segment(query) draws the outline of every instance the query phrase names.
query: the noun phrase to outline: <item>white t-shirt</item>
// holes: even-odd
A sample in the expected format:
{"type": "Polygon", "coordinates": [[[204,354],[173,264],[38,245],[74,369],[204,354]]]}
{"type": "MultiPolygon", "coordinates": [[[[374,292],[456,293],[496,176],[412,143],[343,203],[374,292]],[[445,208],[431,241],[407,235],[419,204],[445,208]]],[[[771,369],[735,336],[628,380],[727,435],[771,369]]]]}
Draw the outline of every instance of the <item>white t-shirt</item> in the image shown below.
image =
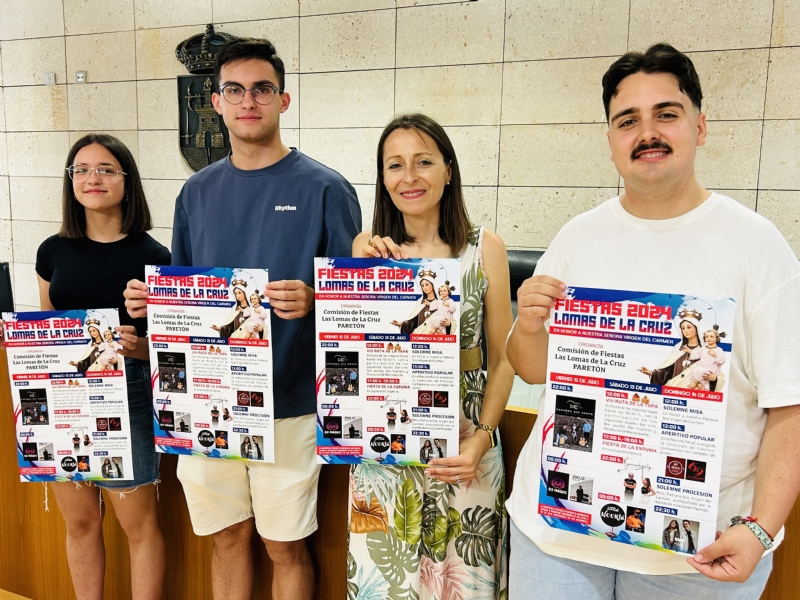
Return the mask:
{"type": "MultiPolygon", "coordinates": [[[[553,276],[571,286],[618,289],[732,298],[737,302],[732,349],[717,529],[724,531],[733,515],[750,515],[758,453],[767,418],[767,408],[800,404],[800,264],[779,231],[766,219],[728,197],[713,193],[702,205],[678,218],[646,221],[633,216],[621,207],[618,196],[575,218],[559,232],[537,266],[536,273],[553,276]]],[[[607,567],[648,574],[695,572],[680,556],[644,550],[549,527],[537,513],[541,459],[537,440],[541,438],[542,420],[538,420],[519,457],[512,494],[506,506],[518,528],[548,554],[607,567]]],[[[782,539],[783,530],[776,537],[776,543],[782,539]]]]}

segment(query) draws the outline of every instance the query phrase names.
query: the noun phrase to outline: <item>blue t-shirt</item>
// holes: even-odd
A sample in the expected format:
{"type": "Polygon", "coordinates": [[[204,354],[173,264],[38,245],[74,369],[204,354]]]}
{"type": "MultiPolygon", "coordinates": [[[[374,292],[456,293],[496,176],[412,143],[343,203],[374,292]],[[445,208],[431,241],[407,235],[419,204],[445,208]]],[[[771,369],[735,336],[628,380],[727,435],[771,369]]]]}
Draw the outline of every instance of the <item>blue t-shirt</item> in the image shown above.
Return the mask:
{"type": "MultiPolygon", "coordinates": [[[[234,167],[229,157],[204,168],[186,181],[176,202],[172,246],[172,265],[238,268],[268,268],[270,281],[298,279],[314,287],[313,257],[350,257],[352,241],[361,230],[361,214],[355,190],[341,175],[292,148],[290,154],[275,164],[262,169],[245,171],[234,167]]],[[[315,367],[315,324],[313,311],[301,319],[286,320],[271,314],[273,358],[275,418],[290,418],[316,412],[315,367]]]]}

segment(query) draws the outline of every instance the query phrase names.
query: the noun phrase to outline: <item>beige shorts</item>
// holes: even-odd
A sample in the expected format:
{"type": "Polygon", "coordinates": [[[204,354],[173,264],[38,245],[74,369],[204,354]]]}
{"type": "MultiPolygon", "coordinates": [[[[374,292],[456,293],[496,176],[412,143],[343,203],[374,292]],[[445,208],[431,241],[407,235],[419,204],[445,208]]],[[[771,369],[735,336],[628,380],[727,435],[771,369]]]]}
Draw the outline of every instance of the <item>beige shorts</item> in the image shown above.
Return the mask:
{"type": "Polygon", "coordinates": [[[264,463],[259,461],[214,459],[186,456],[179,456],[177,475],[183,487],[194,532],[201,536],[213,534],[254,516],[257,530],[262,537],[274,541],[293,541],[305,538],[317,529],[316,508],[320,466],[316,462],[316,414],[275,420],[275,463],[264,463]]]}

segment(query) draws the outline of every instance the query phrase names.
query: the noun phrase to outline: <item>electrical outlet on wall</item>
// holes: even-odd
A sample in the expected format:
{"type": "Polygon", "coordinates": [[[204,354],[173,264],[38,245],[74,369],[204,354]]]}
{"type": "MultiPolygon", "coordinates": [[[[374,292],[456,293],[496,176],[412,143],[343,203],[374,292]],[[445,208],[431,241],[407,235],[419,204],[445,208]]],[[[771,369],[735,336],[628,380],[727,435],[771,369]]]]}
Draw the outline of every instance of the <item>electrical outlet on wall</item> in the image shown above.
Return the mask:
{"type": "Polygon", "coordinates": [[[76,74],[76,83],[86,83],[86,71],[77,71],[76,74]]]}
{"type": "Polygon", "coordinates": [[[55,85],[55,73],[49,72],[51,73],[45,73],[45,75],[44,79],[45,85],[52,86],[50,85],[55,85]]]}

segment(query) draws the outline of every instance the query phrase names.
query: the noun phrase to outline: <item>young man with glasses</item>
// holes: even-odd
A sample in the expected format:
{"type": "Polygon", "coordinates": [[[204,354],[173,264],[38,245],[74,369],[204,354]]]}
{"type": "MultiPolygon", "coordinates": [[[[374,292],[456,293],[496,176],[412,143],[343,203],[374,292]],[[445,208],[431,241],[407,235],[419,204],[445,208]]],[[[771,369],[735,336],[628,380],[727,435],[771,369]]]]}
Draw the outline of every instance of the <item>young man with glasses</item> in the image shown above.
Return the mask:
{"type": "MultiPolygon", "coordinates": [[[[705,142],[707,129],[699,77],[690,59],[667,44],[657,44],[643,53],[627,53],[611,65],[602,80],[611,158],[624,182],[624,193],[569,222],[556,236],[531,277],[518,290],[518,316],[507,343],[509,362],[528,383],[545,382],[549,318],[554,299],[566,297],[566,285],[675,293],[735,299],[736,305],[717,518],[718,539],[688,556],[647,550],[550,527],[536,511],[541,483],[542,421],[538,421],[519,458],[508,509],[512,522],[509,596],[517,599],[545,589],[549,595],[626,600],[687,598],[748,600],[760,597],[769,576],[773,549],[783,537],[783,527],[800,489],[800,451],[795,436],[800,418],[800,265],[784,238],[769,221],[730,198],[703,188],[695,178],[695,153],[705,142]]],[[[654,525],[642,520],[642,528],[654,525]]]]}
{"type": "MultiPolygon", "coordinates": [[[[274,350],[275,464],[218,460],[180,456],[177,474],[184,488],[195,534],[214,536],[211,572],[214,598],[251,598],[253,582],[253,565],[250,542],[254,524],[274,564],[272,598],[312,599],[315,576],[304,538],[317,529],[316,506],[319,467],[316,463],[314,327],[313,257],[318,256],[349,256],[353,239],[361,227],[360,209],[353,187],[337,173],[281,143],[280,117],[290,106],[290,95],[284,91],[284,66],[273,45],[266,40],[244,39],[229,43],[217,54],[215,76],[219,90],[211,101],[229,129],[232,153],[189,178],[177,199],[173,230],[173,265],[268,268],[271,280],[264,292],[274,311],[271,321],[274,350]]],[[[146,284],[131,281],[126,292],[128,311],[137,317],[145,313],[146,284]]]]}

